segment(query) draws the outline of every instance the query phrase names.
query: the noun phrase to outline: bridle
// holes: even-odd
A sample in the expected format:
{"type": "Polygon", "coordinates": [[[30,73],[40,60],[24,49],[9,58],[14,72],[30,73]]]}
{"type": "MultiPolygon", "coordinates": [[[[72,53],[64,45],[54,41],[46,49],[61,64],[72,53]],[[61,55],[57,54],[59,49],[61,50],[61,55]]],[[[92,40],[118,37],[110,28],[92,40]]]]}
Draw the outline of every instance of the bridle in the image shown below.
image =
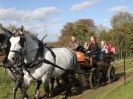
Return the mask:
{"type": "Polygon", "coordinates": [[[20,50],[17,51],[17,50],[9,50],[9,54],[10,52],[14,52],[15,53],[15,55],[18,55],[14,57],[15,59],[18,57],[18,58],[20,58],[21,60],[20,60],[21,63],[24,63],[24,57],[25,55],[24,54],[25,54],[25,50],[27,49],[27,42],[26,42],[26,39],[23,34],[23,36],[20,36],[20,42],[19,42],[21,46],[20,50]],[[21,43],[23,43],[23,47],[21,43]],[[23,42],[21,42],[23,40],[23,42]],[[23,39],[21,40],[21,39],[23,39]]]}
{"type": "MultiPolygon", "coordinates": [[[[47,45],[42,43],[44,42],[42,42],[39,40],[38,41],[38,45],[39,45],[40,42],[43,44],[42,46],[38,46],[38,48],[32,49],[31,51],[27,52],[26,53],[27,45],[26,39],[27,38],[21,37],[25,39],[23,43],[25,43],[23,47],[22,49],[21,47],[21,49],[17,51],[18,50],[10,50],[10,52],[18,53],[16,54],[19,55],[21,58],[21,63],[24,63],[24,57],[29,54],[35,51],[37,51],[36,54],[36,56],[34,58],[35,61],[37,55],[39,55],[37,53],[39,49],[43,48],[47,45]]],[[[43,53],[42,52],[42,54],[43,54],[43,53]]],[[[40,54],[40,56],[41,56],[41,55],[40,54]]],[[[15,58],[16,58],[16,57],[15,56],[15,58]]]]}

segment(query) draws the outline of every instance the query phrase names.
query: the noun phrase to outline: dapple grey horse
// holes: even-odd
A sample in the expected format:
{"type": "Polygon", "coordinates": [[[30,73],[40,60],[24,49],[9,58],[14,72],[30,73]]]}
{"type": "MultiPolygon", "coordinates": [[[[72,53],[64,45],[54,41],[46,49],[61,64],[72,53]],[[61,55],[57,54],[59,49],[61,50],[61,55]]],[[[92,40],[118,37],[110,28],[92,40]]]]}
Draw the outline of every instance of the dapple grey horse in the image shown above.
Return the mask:
{"type": "MultiPolygon", "coordinates": [[[[5,28],[1,25],[0,26],[0,49],[5,57],[3,61],[3,64],[5,68],[8,72],[8,73],[12,79],[15,83],[15,86],[13,92],[13,99],[16,99],[16,92],[19,87],[20,89],[22,94],[23,94],[23,90],[25,89],[22,89],[22,85],[21,84],[23,83],[20,83],[17,87],[16,82],[17,84],[17,78],[15,78],[19,76],[19,72],[18,74],[17,71],[13,73],[12,72],[9,68],[8,66],[9,66],[7,58],[10,48],[10,44],[9,39],[13,34],[12,31],[10,31],[5,28]]],[[[37,92],[40,86],[41,82],[42,81],[37,81],[37,85],[35,93],[36,92],[37,92]]],[[[22,96],[22,99],[23,99],[24,96],[22,96]]]]}
{"type": "MultiPolygon", "coordinates": [[[[53,63],[61,67],[59,68],[58,68],[51,64],[50,64],[43,62],[39,64],[39,65],[32,68],[30,68],[28,72],[24,69],[23,68],[24,78],[24,83],[27,88],[35,79],[43,82],[44,84],[46,96],[48,96],[49,90],[49,79],[51,78],[58,77],[65,73],[65,71],[70,71],[72,72],[67,72],[67,76],[65,77],[68,85],[70,83],[69,80],[68,76],[71,74],[75,74],[76,70],[79,70],[79,68],[77,64],[77,59],[75,54],[71,49],[67,48],[54,48],[52,49],[56,56],[56,63],[55,61],[49,50],[45,48],[44,51],[43,59],[45,59],[50,62],[53,63]],[[65,69],[64,70],[60,69],[61,68],[65,69]]],[[[20,35],[16,36],[12,36],[10,39],[11,47],[10,46],[10,51],[8,56],[8,60],[12,63],[15,63],[16,57],[17,54],[20,53],[22,54],[27,53],[33,50],[38,48],[38,41],[37,41],[34,39],[33,39],[32,35],[31,35],[27,33],[23,33],[20,31],[21,37],[20,35]]],[[[24,55],[24,62],[27,63],[31,62],[35,56],[37,52],[35,51],[32,52],[28,54],[24,55]]],[[[67,90],[67,92],[66,96],[68,96],[68,91],[70,91],[71,90],[67,90]]]]}

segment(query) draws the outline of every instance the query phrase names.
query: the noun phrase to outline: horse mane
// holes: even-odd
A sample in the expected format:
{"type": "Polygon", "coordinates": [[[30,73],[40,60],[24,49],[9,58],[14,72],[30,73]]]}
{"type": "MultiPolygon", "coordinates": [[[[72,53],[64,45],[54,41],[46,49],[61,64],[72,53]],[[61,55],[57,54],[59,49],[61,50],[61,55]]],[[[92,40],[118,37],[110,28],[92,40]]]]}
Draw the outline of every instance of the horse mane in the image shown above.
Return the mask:
{"type": "Polygon", "coordinates": [[[15,28],[11,30],[10,30],[6,28],[1,24],[0,25],[0,34],[4,34],[13,35],[17,35],[15,36],[19,35],[20,30],[21,31],[31,36],[33,40],[37,41],[38,42],[39,41],[38,37],[34,35],[34,34],[27,30],[26,31],[22,25],[20,28],[15,28]]]}
{"type": "Polygon", "coordinates": [[[3,24],[0,24],[0,34],[5,34],[9,33],[7,34],[12,35],[13,33],[9,30],[6,28],[1,25],[3,24]]]}
{"type": "Polygon", "coordinates": [[[32,38],[33,39],[36,41],[39,41],[39,39],[29,31],[25,31],[25,33],[29,34],[32,38]]]}
{"type": "Polygon", "coordinates": [[[40,40],[34,35],[32,35],[34,34],[29,31],[24,29],[23,31],[20,29],[22,28],[17,28],[15,34],[16,35],[23,35],[19,33],[21,32],[19,31],[24,32],[22,33],[30,35],[32,39],[38,42],[40,40]]]}

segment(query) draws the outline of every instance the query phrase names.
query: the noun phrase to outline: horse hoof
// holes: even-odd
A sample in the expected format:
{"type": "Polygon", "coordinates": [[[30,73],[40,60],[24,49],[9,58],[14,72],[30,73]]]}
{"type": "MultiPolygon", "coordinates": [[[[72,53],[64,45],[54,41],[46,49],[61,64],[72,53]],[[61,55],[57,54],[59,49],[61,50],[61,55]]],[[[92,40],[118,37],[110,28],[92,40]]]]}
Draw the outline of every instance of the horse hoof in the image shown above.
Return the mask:
{"type": "Polygon", "coordinates": [[[49,95],[50,98],[54,96],[54,93],[52,92],[50,92],[49,95]]]}

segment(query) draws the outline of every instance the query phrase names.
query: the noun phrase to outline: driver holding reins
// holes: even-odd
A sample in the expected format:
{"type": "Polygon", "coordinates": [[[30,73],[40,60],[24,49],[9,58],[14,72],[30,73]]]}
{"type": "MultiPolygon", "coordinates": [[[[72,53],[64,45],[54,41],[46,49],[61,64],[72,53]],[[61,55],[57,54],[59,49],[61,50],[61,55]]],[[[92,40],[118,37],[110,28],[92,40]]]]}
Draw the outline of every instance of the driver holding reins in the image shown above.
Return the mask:
{"type": "Polygon", "coordinates": [[[95,36],[91,36],[90,41],[89,47],[90,55],[90,56],[94,56],[95,59],[99,60],[100,53],[100,49],[98,44],[96,40],[96,37],[95,36]]]}

